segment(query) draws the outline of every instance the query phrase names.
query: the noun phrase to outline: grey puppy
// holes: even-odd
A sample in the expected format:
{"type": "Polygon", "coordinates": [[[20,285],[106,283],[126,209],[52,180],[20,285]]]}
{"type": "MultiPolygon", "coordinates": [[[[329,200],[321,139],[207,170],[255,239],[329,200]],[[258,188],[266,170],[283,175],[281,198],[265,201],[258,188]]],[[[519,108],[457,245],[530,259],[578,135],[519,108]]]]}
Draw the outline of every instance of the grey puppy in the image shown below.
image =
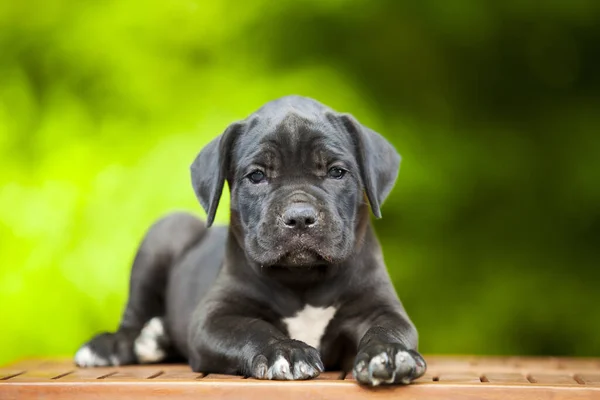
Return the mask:
{"type": "Polygon", "coordinates": [[[136,255],[131,274],[129,299],[117,332],[97,335],[79,350],[74,359],[79,366],[97,366],[187,360],[194,371],[243,375],[263,379],[309,379],[326,370],[352,370],[359,383],[370,385],[407,383],[425,373],[426,363],[417,351],[417,332],[396,295],[384,264],[381,249],[370,223],[369,206],[373,214],[380,218],[380,207],[396,181],[401,157],[382,136],[358,123],[352,116],[336,112],[314,100],[297,96],[289,96],[270,102],[241,122],[235,122],[201,151],[190,168],[195,194],[208,215],[206,224],[188,214],[172,214],[156,222],[148,231],[136,255]],[[230,226],[206,229],[212,224],[225,181],[231,190],[230,226]]]}

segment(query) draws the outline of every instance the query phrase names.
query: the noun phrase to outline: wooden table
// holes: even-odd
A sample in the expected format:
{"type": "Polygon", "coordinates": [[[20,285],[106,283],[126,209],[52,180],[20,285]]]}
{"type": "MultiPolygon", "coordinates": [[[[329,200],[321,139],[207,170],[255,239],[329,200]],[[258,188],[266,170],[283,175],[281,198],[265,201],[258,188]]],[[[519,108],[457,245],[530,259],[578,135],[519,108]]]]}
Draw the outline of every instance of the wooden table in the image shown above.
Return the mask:
{"type": "Polygon", "coordinates": [[[70,360],[33,360],[20,362],[0,368],[0,399],[7,400],[24,398],[51,399],[179,399],[336,399],[348,400],[364,398],[417,399],[506,399],[510,400],[529,399],[600,399],[600,359],[501,357],[468,357],[428,356],[428,373],[413,385],[370,389],[358,386],[351,376],[329,371],[315,380],[286,382],[278,381],[263,381],[234,376],[194,373],[185,365],[157,365],[91,368],[84,369],[76,368],[70,360]]]}

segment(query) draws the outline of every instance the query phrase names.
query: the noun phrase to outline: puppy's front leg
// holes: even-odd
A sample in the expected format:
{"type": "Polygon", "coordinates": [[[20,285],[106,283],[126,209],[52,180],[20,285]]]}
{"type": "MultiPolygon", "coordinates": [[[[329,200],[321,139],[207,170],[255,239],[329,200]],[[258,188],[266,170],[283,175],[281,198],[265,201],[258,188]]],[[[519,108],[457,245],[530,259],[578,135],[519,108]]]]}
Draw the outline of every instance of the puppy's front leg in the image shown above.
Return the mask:
{"type": "Polygon", "coordinates": [[[423,358],[417,351],[417,331],[409,320],[400,312],[389,311],[378,316],[369,322],[369,327],[359,343],[353,373],[359,383],[372,386],[383,384],[407,384],[424,374],[426,370],[426,364],[423,358]]]}
{"type": "Polygon", "coordinates": [[[190,362],[194,372],[211,372],[240,374],[260,379],[293,380],[309,379],[318,376],[324,369],[319,353],[316,349],[300,341],[290,339],[270,323],[262,319],[230,315],[213,315],[199,321],[198,328],[192,333],[191,342],[193,347],[190,362]]]}

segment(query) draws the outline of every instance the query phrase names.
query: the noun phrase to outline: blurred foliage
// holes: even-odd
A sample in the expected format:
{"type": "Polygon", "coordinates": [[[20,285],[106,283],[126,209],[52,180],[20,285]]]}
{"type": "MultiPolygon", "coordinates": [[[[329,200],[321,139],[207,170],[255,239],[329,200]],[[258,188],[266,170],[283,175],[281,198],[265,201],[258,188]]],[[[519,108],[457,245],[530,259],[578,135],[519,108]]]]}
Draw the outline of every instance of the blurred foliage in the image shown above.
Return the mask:
{"type": "MultiPolygon", "coordinates": [[[[341,111],[347,111],[389,138],[404,156],[398,184],[383,208],[384,218],[375,222],[394,283],[421,334],[421,350],[428,353],[600,355],[600,86],[600,2],[592,0],[501,1],[434,1],[256,0],[251,2],[174,0],[170,1],[113,0],[100,2],[65,0],[25,1],[0,1],[0,263],[0,364],[19,357],[71,354],[96,331],[115,329],[125,300],[131,259],[147,227],[159,216],[180,208],[202,213],[189,184],[188,166],[200,148],[233,121],[244,117],[268,100],[291,93],[311,96],[341,111]]],[[[226,195],[218,212],[218,221],[227,222],[226,195]]]]}

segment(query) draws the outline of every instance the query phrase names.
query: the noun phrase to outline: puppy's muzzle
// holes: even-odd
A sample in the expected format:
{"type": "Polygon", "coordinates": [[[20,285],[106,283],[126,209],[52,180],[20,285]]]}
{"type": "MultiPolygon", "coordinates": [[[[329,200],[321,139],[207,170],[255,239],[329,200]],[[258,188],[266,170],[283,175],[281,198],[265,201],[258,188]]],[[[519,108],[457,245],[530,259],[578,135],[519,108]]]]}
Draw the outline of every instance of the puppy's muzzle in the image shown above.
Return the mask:
{"type": "Polygon", "coordinates": [[[316,226],[319,220],[318,213],[315,207],[308,203],[304,202],[295,202],[286,207],[280,219],[280,222],[284,228],[300,231],[316,226]]]}

